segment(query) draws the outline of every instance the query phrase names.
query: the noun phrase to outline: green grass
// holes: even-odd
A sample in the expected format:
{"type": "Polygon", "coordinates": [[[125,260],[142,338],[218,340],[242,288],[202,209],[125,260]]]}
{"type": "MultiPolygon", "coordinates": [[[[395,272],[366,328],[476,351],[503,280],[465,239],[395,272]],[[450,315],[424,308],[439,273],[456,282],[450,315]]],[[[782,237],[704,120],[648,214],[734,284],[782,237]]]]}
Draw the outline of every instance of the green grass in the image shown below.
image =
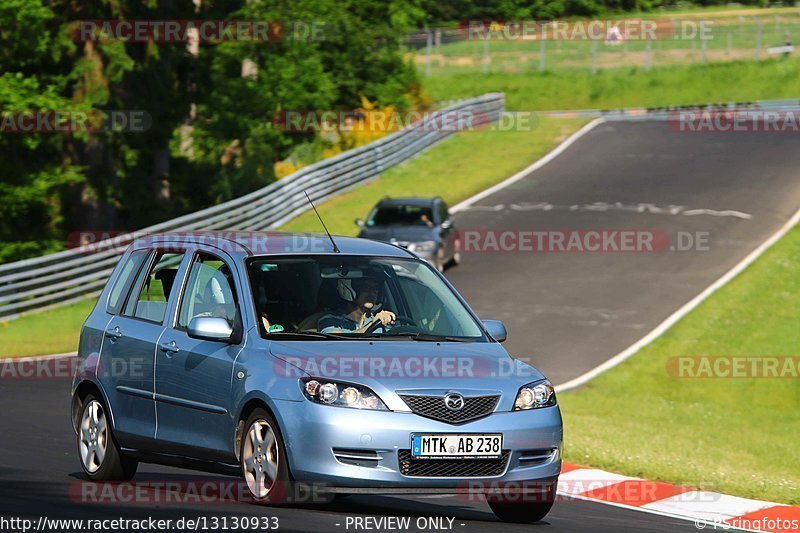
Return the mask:
{"type": "Polygon", "coordinates": [[[464,98],[495,91],[505,92],[507,109],[515,111],[665,106],[788,98],[796,98],[800,93],[800,59],[779,60],[774,59],[758,63],[751,61],[665,67],[646,71],[636,68],[623,68],[603,70],[594,75],[588,72],[511,74],[507,73],[491,73],[487,75],[462,74],[426,78],[426,87],[433,100],[444,100],[464,98]]]}
{"type": "Polygon", "coordinates": [[[800,505],[800,449],[797,436],[800,429],[800,378],[723,379],[690,379],[670,377],[667,371],[668,360],[675,356],[695,355],[728,356],[798,355],[800,332],[797,321],[800,314],[800,229],[793,230],[749,269],[702,304],[660,338],[615,369],[599,376],[581,389],[559,395],[565,422],[566,460],[573,462],[649,479],[689,485],[741,496],[800,505]]]}
{"type": "MultiPolygon", "coordinates": [[[[586,122],[582,120],[564,120],[542,119],[529,131],[480,131],[459,133],[418,157],[388,170],[379,178],[317,206],[332,234],[355,235],[359,229],[353,222],[356,217],[364,218],[375,203],[385,196],[427,196],[440,195],[451,205],[469,197],[506,178],[529,165],[586,122]]],[[[321,226],[313,212],[307,212],[279,228],[284,231],[302,231],[321,232],[321,226]]]]}
{"type": "Polygon", "coordinates": [[[77,350],[80,331],[82,324],[93,308],[96,299],[90,299],[41,313],[24,316],[12,321],[0,323],[0,357],[27,356],[71,352],[77,350]]]}

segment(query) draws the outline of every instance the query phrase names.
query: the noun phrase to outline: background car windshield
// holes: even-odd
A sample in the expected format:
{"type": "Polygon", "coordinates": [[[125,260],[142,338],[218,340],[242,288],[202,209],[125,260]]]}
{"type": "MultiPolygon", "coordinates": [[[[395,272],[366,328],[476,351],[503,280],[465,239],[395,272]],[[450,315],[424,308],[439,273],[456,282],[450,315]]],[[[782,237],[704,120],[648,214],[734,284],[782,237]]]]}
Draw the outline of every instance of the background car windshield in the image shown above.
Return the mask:
{"type": "Polygon", "coordinates": [[[377,290],[373,295],[374,305],[365,315],[369,317],[383,310],[390,311],[398,316],[395,324],[379,328],[372,334],[380,337],[403,336],[421,334],[477,340],[485,339],[482,330],[466,308],[428,264],[414,259],[319,256],[321,257],[261,258],[249,260],[248,267],[255,304],[262,333],[309,333],[321,331],[326,323],[334,322],[352,326],[352,332],[344,328],[336,333],[357,337],[363,333],[355,333],[358,316],[357,303],[348,298],[351,288],[355,293],[368,280],[377,290]]]}
{"type": "Polygon", "coordinates": [[[400,225],[415,225],[424,226],[429,225],[433,219],[432,209],[428,207],[408,205],[397,205],[393,206],[382,206],[375,209],[370,215],[367,221],[367,226],[400,225]]]}

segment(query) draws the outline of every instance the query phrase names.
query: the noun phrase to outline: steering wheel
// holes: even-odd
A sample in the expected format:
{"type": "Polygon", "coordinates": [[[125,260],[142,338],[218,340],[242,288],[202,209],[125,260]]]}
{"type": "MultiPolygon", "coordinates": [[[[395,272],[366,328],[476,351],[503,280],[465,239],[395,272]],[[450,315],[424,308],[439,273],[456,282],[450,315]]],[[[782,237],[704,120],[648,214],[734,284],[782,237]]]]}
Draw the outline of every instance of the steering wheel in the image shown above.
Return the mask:
{"type": "Polygon", "coordinates": [[[374,333],[379,327],[390,327],[393,329],[403,324],[409,326],[417,327],[416,322],[412,319],[406,316],[400,315],[396,315],[394,324],[388,326],[384,326],[380,320],[374,320],[367,328],[363,333],[368,334],[374,333]]]}

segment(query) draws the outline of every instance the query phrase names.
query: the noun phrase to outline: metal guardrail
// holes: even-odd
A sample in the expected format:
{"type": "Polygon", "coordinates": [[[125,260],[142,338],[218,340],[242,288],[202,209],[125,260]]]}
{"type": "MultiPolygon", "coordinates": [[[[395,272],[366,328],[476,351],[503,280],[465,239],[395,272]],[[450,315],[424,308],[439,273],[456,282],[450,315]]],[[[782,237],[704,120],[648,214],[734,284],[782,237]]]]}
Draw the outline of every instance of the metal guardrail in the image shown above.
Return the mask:
{"type": "Polygon", "coordinates": [[[413,157],[454,133],[455,129],[441,125],[456,113],[468,113],[473,127],[496,121],[504,109],[504,93],[491,93],[460,102],[432,113],[408,127],[363,146],[313,164],[247,195],[131,233],[91,244],[91,250],[74,249],[16,262],[0,265],[0,320],[11,320],[26,312],[41,311],[98,295],[126,246],[138,235],[174,231],[213,230],[262,230],[274,228],[310,209],[304,191],[315,201],[323,201],[376,177],[387,168],[413,157]]]}

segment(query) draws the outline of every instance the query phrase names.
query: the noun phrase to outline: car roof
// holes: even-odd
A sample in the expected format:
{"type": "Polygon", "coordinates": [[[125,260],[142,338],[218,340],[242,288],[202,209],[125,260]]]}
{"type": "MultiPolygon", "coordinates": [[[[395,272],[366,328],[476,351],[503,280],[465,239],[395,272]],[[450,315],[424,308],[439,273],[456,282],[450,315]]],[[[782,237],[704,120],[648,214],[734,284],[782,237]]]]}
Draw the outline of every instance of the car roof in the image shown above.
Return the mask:
{"type": "Polygon", "coordinates": [[[405,205],[421,207],[425,207],[432,206],[436,201],[440,199],[439,197],[428,197],[430,198],[418,197],[392,198],[387,197],[381,200],[378,205],[382,207],[387,206],[396,206],[405,205]]]}
{"type": "MultiPolygon", "coordinates": [[[[326,234],[281,232],[275,231],[230,231],[221,231],[171,232],[151,235],[138,238],[132,243],[132,248],[159,247],[178,247],[182,244],[196,244],[221,249],[234,256],[291,255],[326,255],[335,254],[330,240],[326,234]]],[[[403,248],[390,244],[366,239],[334,235],[333,238],[341,254],[401,257],[416,257],[403,248]]]]}

